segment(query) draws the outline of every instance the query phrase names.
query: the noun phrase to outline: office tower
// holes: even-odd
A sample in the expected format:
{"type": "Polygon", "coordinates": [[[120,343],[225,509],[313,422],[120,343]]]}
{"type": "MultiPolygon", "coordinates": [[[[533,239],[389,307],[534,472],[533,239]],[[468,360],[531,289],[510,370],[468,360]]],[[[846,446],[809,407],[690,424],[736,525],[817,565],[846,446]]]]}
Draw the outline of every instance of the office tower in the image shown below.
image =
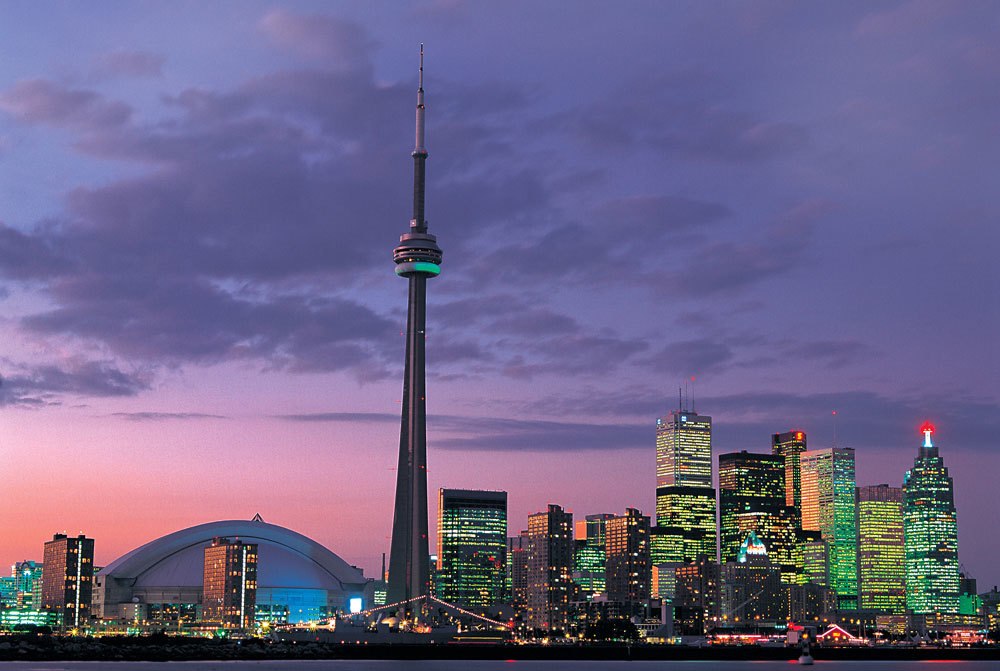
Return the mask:
{"type": "Polygon", "coordinates": [[[546,511],[530,515],[528,519],[528,544],[526,601],[527,621],[529,628],[553,632],[566,630],[568,624],[570,599],[573,591],[572,578],[574,542],[572,513],[563,510],[560,506],[550,504],[546,511]]]}
{"type": "Polygon", "coordinates": [[[44,544],[42,599],[42,608],[61,614],[63,627],[78,627],[86,622],[90,612],[93,586],[93,572],[94,540],[82,534],[74,538],[63,534],[55,534],[52,540],[44,544]]]}
{"type": "Polygon", "coordinates": [[[578,520],[575,524],[575,546],[573,580],[579,588],[582,597],[588,599],[606,591],[606,522],[616,516],[606,513],[585,516],[585,520],[578,520]]]}
{"type": "Polygon", "coordinates": [[[785,486],[786,506],[792,508],[796,527],[801,527],[801,492],[800,469],[800,454],[807,450],[807,438],[805,432],[798,429],[782,433],[772,434],[772,454],[779,456],[784,458],[785,474],[785,486]]]}
{"type": "Polygon", "coordinates": [[[905,549],[906,606],[916,614],[935,613],[957,613],[959,608],[959,577],[957,520],[954,498],[953,482],[936,447],[932,442],[933,426],[927,424],[922,429],[925,439],[912,468],[904,476],[903,518],[905,549]]]}
{"type": "Polygon", "coordinates": [[[508,592],[512,604],[519,609],[525,609],[527,601],[528,573],[528,530],[522,530],[519,535],[507,538],[507,548],[508,592]]]}
{"type": "Polygon", "coordinates": [[[795,578],[794,550],[795,528],[791,510],[786,504],[785,487],[785,458],[779,455],[742,452],[719,455],[719,470],[720,550],[722,562],[736,561],[739,552],[749,533],[753,532],[768,549],[770,561],[781,570],[783,581],[791,583],[795,578]]]}
{"type": "Polygon", "coordinates": [[[714,559],[717,555],[716,499],[712,479],[711,417],[686,410],[682,408],[656,420],[656,464],[657,474],[656,525],[663,528],[657,540],[658,562],[689,562],[704,556],[714,559]]]}
{"type": "Polygon", "coordinates": [[[676,562],[691,562],[702,556],[714,559],[717,555],[716,518],[716,492],[713,488],[668,486],[657,488],[656,511],[659,561],[676,562]]]}
{"type": "Polygon", "coordinates": [[[651,569],[650,560],[650,519],[636,509],[628,508],[624,515],[614,517],[606,522],[606,579],[608,600],[624,603],[627,611],[632,613],[636,612],[642,603],[648,601],[650,594],[651,569]]]}
{"type": "Polygon", "coordinates": [[[703,557],[697,561],[678,567],[674,570],[675,581],[674,612],[675,631],[682,635],[700,635],[705,633],[707,628],[711,628],[720,618],[719,588],[720,580],[720,567],[714,560],[703,557]]]}
{"type": "Polygon", "coordinates": [[[829,587],[836,592],[840,610],[855,610],[857,606],[857,538],[855,456],[853,448],[829,448],[807,451],[800,453],[802,513],[802,529],[819,531],[827,545],[830,580],[829,587]]]}
{"type": "Polygon", "coordinates": [[[656,430],[656,464],[657,488],[671,486],[701,487],[712,488],[712,417],[680,409],[672,412],[669,416],[657,419],[656,430]]]}
{"type": "Polygon", "coordinates": [[[438,586],[437,597],[447,602],[468,607],[484,608],[502,602],[506,572],[507,508],[507,492],[491,491],[440,489],[438,505],[438,549],[437,556],[438,586]]]}
{"type": "Polygon", "coordinates": [[[11,566],[11,574],[16,592],[16,604],[17,608],[28,610],[35,610],[39,609],[41,597],[43,566],[36,561],[24,560],[11,566]]]}
{"type": "Polygon", "coordinates": [[[887,614],[905,614],[905,575],[901,568],[904,564],[904,541],[902,511],[903,493],[901,488],[882,484],[857,488],[859,602],[858,609],[880,611],[887,614]]]}
{"type": "Polygon", "coordinates": [[[800,565],[799,574],[801,578],[798,584],[812,584],[829,588],[831,584],[829,557],[829,542],[819,539],[802,541],[799,545],[800,565]]]}
{"type": "Polygon", "coordinates": [[[720,570],[720,612],[723,623],[737,628],[755,624],[784,622],[787,607],[779,567],[771,562],[766,546],[757,536],[755,532],[749,531],[737,551],[735,559],[724,563],[720,570]]]}
{"type": "Polygon", "coordinates": [[[414,162],[413,214],[408,232],[400,236],[400,245],[394,249],[395,273],[407,279],[409,286],[406,348],[396,489],[390,555],[388,599],[393,603],[428,594],[429,584],[427,494],[425,352],[426,306],[426,281],[439,274],[442,254],[435,237],[427,232],[427,223],[424,217],[425,165],[428,154],[424,146],[423,51],[421,47],[420,71],[416,113],[416,141],[412,155],[414,162]]]}
{"type": "Polygon", "coordinates": [[[202,601],[202,620],[225,628],[246,629],[252,627],[255,619],[258,560],[258,548],[257,544],[217,537],[204,550],[203,594],[202,601]]]}

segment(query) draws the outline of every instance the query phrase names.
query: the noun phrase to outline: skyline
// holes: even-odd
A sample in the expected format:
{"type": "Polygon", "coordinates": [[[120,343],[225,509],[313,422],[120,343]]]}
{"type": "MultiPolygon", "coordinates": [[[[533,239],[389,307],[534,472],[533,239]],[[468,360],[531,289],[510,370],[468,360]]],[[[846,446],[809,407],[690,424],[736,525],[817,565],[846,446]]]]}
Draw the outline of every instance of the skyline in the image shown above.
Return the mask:
{"type": "Polygon", "coordinates": [[[208,6],[0,7],[0,25],[22,27],[4,38],[14,55],[0,66],[0,357],[0,437],[6,463],[0,485],[31,511],[5,527],[0,560],[39,559],[42,543],[58,530],[93,536],[98,566],[162,534],[212,520],[261,516],[316,539],[373,576],[388,545],[405,316],[387,250],[407,218],[414,48],[427,43],[433,159],[427,185],[431,227],[449,242],[448,277],[428,299],[429,488],[508,490],[512,533],[550,502],[583,515],[654,507],[655,418],[671,411],[676,388],[696,376],[695,407],[714,419],[714,453],[770,450],[770,434],[803,428],[812,448],[855,447],[859,485],[900,483],[919,446],[918,425],[932,420],[956,487],[961,561],[985,587],[998,583],[990,481],[997,468],[1000,277],[992,258],[1000,245],[991,175],[998,153],[998,8],[989,3],[849,3],[827,8],[764,3],[721,13],[694,3],[637,3],[628,14],[585,2],[574,15],[525,3],[493,8],[444,1],[387,6],[247,3],[208,6]]]}

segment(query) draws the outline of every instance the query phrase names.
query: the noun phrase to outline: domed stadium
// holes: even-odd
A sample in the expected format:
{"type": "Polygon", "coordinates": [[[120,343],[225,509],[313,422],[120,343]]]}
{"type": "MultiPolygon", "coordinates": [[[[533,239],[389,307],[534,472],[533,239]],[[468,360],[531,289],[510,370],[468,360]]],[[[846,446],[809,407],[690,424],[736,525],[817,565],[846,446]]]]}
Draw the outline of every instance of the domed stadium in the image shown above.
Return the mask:
{"type": "Polygon", "coordinates": [[[256,620],[294,623],[318,619],[358,603],[370,604],[374,583],[365,579],[361,571],[312,539],[284,527],[266,523],[257,516],[252,521],[232,520],[207,523],[178,531],[149,542],[117,559],[95,575],[93,613],[102,620],[141,621],[179,627],[200,621],[204,574],[205,550],[215,538],[227,538],[257,545],[256,620]]]}

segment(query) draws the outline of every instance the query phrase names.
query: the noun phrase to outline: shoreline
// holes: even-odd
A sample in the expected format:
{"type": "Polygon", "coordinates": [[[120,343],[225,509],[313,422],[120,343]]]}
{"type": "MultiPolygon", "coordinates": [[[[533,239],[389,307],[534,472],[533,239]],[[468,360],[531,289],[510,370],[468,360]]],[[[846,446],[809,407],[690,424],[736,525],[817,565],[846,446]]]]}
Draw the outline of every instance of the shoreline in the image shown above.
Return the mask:
{"type": "MultiPolygon", "coordinates": [[[[654,645],[527,645],[463,644],[417,645],[408,644],[348,645],[311,642],[228,641],[159,638],[67,639],[43,637],[12,637],[0,640],[0,661],[238,661],[323,660],[436,660],[629,661],[711,661],[774,661],[798,659],[798,648],[766,648],[751,646],[721,646],[697,647],[654,645]]],[[[966,648],[813,648],[812,653],[816,661],[1000,661],[1000,646],[966,648]]]]}

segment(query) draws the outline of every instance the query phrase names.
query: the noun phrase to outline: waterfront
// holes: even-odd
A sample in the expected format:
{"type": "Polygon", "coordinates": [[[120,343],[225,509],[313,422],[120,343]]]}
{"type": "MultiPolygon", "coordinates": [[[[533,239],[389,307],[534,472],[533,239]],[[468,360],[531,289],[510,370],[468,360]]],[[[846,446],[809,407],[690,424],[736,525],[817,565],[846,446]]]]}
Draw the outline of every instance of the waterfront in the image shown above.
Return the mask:
{"type": "MultiPolygon", "coordinates": [[[[107,662],[101,661],[79,662],[0,662],[2,671],[93,671],[110,667],[115,671],[150,671],[155,668],[173,671],[232,671],[239,668],[248,671],[489,671],[511,670],[522,671],[641,671],[668,668],[672,671],[704,671],[708,669],[734,670],[751,664],[755,671],[786,669],[794,662],[784,660],[698,661],[605,661],[471,660],[311,660],[307,661],[229,661],[187,662],[107,662]]],[[[960,669],[982,671],[1000,668],[1000,661],[935,660],[861,661],[817,660],[816,665],[828,671],[875,669],[879,671],[903,671],[932,663],[937,670],[960,669]]]]}

